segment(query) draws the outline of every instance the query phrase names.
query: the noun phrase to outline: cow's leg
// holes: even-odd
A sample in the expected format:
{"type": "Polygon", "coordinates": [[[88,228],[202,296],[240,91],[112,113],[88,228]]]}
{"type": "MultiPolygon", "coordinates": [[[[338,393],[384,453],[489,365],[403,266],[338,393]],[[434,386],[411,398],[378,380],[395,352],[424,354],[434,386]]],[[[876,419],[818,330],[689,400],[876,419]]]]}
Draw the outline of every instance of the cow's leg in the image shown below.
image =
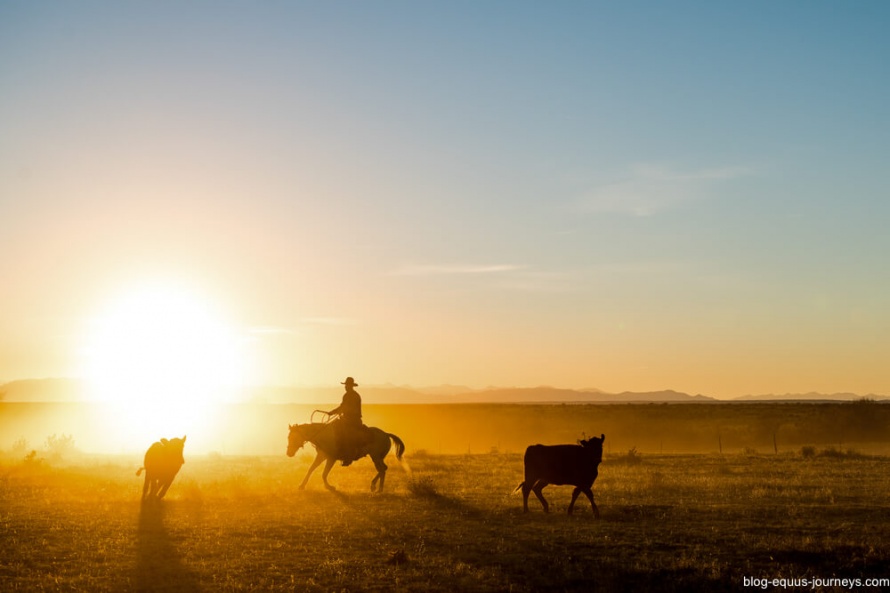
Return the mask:
{"type": "Polygon", "coordinates": [[[172,482],[172,479],[166,480],[161,484],[157,497],[160,501],[165,495],[172,482]]]}
{"type": "Polygon", "coordinates": [[[304,478],[299,487],[300,490],[304,490],[310,477],[314,471],[325,459],[325,458],[319,450],[316,456],[309,468],[304,478]]]}
{"type": "Polygon", "coordinates": [[[544,512],[549,512],[549,504],[543,496],[542,491],[548,484],[547,482],[539,481],[532,487],[532,490],[541,503],[543,507],[544,512]]]}
{"type": "Polygon", "coordinates": [[[571,499],[570,503],[568,507],[568,514],[572,516],[574,506],[577,499],[582,490],[580,487],[575,487],[573,490],[571,499]]]}
{"type": "Polygon", "coordinates": [[[531,491],[532,487],[528,482],[523,482],[520,486],[522,490],[523,500],[523,513],[529,513],[528,504],[528,498],[531,491]]]}
{"type": "Polygon", "coordinates": [[[151,498],[156,498],[156,495],[159,488],[159,481],[156,477],[151,480],[151,484],[149,496],[151,498]]]}
{"type": "Polygon", "coordinates": [[[330,491],[334,491],[337,489],[328,483],[327,478],[328,475],[337,460],[334,458],[329,458],[326,462],[323,472],[322,476],[325,487],[330,491]]]}
{"type": "Polygon", "coordinates": [[[149,490],[150,486],[150,482],[149,477],[147,471],[146,474],[144,482],[142,495],[142,499],[143,503],[146,499],[146,496],[149,490]]]}
{"type": "Polygon", "coordinates": [[[595,503],[593,494],[591,488],[586,488],[588,489],[582,490],[589,500],[591,504],[594,517],[598,519],[600,515],[597,505],[595,503]]]}

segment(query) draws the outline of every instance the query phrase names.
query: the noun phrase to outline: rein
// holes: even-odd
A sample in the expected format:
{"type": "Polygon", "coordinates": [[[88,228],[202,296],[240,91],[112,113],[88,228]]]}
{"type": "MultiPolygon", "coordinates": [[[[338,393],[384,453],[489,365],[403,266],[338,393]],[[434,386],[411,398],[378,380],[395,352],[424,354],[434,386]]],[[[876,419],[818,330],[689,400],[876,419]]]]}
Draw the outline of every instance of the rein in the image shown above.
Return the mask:
{"type": "Polygon", "coordinates": [[[304,442],[310,442],[314,446],[318,447],[314,441],[318,436],[323,429],[328,426],[328,424],[322,423],[308,423],[310,424],[297,425],[300,429],[301,433],[301,438],[304,438],[304,442]],[[313,433],[310,437],[301,432],[307,427],[311,427],[313,429],[313,433]]]}

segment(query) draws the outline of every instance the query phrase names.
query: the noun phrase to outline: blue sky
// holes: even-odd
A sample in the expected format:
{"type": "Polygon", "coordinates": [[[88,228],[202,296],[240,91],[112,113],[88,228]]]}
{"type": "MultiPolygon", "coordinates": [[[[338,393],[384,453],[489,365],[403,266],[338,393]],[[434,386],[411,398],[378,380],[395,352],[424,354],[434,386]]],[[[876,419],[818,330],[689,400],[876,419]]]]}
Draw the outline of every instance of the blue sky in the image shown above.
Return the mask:
{"type": "Polygon", "coordinates": [[[115,292],[146,277],[183,279],[229,310],[231,319],[252,342],[261,383],[325,383],[345,374],[363,375],[365,382],[553,385],[614,390],[671,388],[727,396],[756,392],[823,391],[890,392],[888,365],[888,205],[890,8],[884,3],[763,2],[349,3],[270,2],[46,3],[2,2],[0,10],[0,209],[7,237],[0,263],[8,300],[0,314],[0,379],[78,374],[78,336],[115,292]]]}

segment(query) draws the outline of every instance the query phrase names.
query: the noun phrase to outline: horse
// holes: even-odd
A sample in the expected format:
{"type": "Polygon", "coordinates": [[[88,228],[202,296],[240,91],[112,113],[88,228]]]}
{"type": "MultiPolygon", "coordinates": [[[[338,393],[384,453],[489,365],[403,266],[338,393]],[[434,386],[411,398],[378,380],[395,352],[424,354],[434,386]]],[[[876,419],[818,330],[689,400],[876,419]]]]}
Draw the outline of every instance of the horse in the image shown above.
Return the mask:
{"type": "MultiPolygon", "coordinates": [[[[289,424],[287,456],[291,457],[308,442],[315,446],[317,454],[299,488],[303,491],[311,475],[322,462],[326,462],[322,475],[325,487],[332,492],[337,489],[327,482],[328,474],[337,460],[344,460],[339,451],[333,425],[329,423],[289,424]]],[[[359,458],[369,454],[378,472],[371,482],[371,492],[383,492],[387,467],[383,459],[390,452],[392,443],[396,445],[396,458],[401,461],[406,447],[399,437],[375,427],[366,427],[371,437],[361,446],[359,458]]]]}

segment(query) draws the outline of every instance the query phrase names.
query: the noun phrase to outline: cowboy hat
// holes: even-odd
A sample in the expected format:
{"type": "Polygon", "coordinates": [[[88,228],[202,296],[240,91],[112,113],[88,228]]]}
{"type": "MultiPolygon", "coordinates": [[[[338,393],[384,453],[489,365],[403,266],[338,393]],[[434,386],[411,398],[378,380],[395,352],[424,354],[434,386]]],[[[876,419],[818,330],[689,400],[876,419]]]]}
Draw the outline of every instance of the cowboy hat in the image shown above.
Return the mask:
{"type": "Polygon", "coordinates": [[[352,377],[347,377],[345,381],[340,383],[346,385],[358,386],[358,385],[352,377]]]}

